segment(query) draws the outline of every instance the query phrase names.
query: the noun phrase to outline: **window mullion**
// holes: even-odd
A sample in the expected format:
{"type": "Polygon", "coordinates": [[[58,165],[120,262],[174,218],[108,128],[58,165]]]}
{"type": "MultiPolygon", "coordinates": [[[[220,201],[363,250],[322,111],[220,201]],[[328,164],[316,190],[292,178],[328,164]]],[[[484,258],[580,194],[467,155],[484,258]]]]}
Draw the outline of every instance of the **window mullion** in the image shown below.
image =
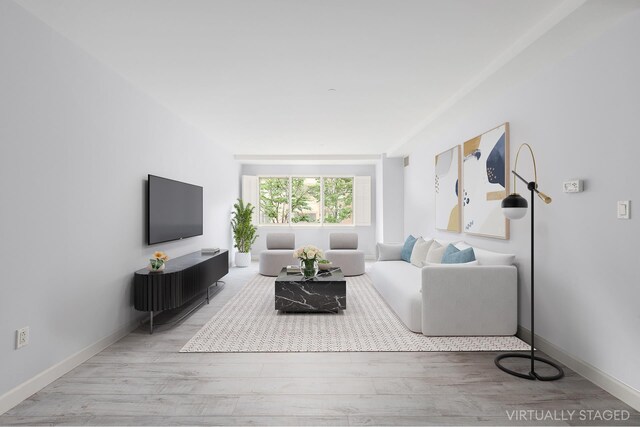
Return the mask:
{"type": "Polygon", "coordinates": [[[319,177],[320,181],[320,226],[324,225],[324,178],[325,177],[321,176],[319,177]]]}
{"type": "Polygon", "coordinates": [[[288,193],[289,197],[289,201],[288,205],[289,209],[287,217],[288,219],[288,225],[291,226],[292,216],[292,176],[289,176],[289,182],[288,180],[289,185],[289,189],[288,193]]]}
{"type": "Polygon", "coordinates": [[[356,222],[356,218],[358,213],[356,211],[356,204],[357,206],[356,200],[355,181],[355,177],[354,175],[351,179],[352,188],[351,189],[351,200],[352,198],[351,209],[352,223],[355,227],[356,222]]]}

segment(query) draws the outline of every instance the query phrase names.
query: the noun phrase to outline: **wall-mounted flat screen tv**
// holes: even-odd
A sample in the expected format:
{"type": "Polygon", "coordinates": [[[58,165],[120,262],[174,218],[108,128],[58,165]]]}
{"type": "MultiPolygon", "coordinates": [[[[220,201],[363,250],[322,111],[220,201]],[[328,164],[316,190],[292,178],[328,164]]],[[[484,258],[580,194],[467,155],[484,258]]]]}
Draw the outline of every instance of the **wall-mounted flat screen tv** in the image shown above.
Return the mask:
{"type": "Polygon", "coordinates": [[[148,216],[147,220],[149,245],[196,236],[203,234],[203,188],[199,186],[185,183],[148,174],[148,216]]]}

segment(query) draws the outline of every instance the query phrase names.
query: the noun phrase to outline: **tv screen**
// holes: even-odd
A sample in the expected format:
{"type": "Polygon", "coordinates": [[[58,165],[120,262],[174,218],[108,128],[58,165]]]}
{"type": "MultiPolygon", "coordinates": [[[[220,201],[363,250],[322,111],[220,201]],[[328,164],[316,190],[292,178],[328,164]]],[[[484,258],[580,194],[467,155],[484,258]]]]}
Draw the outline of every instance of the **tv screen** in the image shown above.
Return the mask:
{"type": "Polygon", "coordinates": [[[203,187],[177,181],[148,174],[148,245],[196,236],[203,234],[203,187]]]}

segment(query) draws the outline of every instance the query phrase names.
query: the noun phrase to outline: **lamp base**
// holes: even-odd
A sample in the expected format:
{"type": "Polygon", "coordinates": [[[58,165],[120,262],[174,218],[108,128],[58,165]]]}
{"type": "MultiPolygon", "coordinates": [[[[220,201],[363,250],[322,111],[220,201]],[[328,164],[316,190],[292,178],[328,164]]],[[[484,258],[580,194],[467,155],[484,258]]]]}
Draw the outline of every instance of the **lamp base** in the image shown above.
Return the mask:
{"type": "Polygon", "coordinates": [[[552,381],[560,379],[564,376],[564,371],[559,365],[547,359],[529,354],[521,353],[504,353],[496,357],[494,361],[497,367],[508,374],[521,378],[531,380],[548,381],[552,381]],[[509,358],[522,358],[531,360],[533,356],[534,360],[541,362],[554,368],[559,372],[555,375],[545,376],[536,373],[532,363],[532,371],[526,374],[511,370],[501,365],[501,360],[509,358]]]}

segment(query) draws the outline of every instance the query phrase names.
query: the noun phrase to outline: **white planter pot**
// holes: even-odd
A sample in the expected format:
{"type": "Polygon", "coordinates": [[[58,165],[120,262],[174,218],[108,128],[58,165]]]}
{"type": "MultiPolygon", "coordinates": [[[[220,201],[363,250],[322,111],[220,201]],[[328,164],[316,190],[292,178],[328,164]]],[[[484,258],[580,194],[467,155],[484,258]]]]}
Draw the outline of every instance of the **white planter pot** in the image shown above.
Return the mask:
{"type": "Polygon", "coordinates": [[[154,270],[150,263],[147,266],[147,270],[153,273],[160,273],[164,271],[165,269],[166,264],[163,263],[157,270],[154,270]]]}
{"type": "Polygon", "coordinates": [[[250,252],[244,253],[240,252],[236,252],[235,257],[235,263],[236,267],[246,267],[250,266],[251,260],[251,254],[250,252]]]}

